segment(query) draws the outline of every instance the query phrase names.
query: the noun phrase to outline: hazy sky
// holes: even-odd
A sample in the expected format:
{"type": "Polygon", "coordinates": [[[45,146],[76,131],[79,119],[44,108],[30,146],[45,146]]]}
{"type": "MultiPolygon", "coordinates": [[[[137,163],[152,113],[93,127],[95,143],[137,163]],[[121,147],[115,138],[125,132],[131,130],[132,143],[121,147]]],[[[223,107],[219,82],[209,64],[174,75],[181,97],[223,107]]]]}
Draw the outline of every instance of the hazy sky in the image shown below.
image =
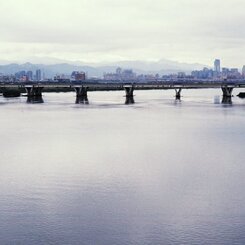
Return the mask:
{"type": "Polygon", "coordinates": [[[212,64],[214,58],[221,58],[225,66],[240,66],[245,64],[245,0],[109,0],[0,0],[0,60],[25,60],[29,57],[53,57],[62,59],[87,61],[91,62],[123,60],[155,60],[163,58],[186,62],[197,62],[207,64],[212,64]]]}

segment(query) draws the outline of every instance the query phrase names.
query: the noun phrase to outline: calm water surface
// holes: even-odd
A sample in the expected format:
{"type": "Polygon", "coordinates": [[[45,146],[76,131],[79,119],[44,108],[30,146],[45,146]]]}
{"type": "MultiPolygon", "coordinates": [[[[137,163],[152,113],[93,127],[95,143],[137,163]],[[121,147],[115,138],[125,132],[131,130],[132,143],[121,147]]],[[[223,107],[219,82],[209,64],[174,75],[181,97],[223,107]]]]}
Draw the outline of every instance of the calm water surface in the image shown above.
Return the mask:
{"type": "Polygon", "coordinates": [[[136,91],[135,104],[125,105],[124,92],[89,92],[89,105],[75,104],[75,93],[43,94],[44,104],[28,104],[25,97],[7,99],[0,96],[0,244],[52,244],[119,245],[178,244],[245,244],[245,100],[234,97],[231,104],[222,104],[221,90],[196,90],[183,92],[182,101],[175,101],[173,91],[136,91]]]}

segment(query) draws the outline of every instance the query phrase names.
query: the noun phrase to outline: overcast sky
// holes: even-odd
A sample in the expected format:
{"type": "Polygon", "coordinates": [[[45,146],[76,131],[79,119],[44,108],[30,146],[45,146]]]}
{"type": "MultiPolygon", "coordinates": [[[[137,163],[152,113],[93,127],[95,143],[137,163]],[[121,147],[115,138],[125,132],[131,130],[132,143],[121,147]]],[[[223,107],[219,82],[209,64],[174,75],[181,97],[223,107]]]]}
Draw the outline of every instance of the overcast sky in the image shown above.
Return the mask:
{"type": "Polygon", "coordinates": [[[108,0],[0,0],[0,60],[25,60],[29,57],[52,57],[69,60],[79,60],[89,62],[128,60],[157,60],[162,58],[192,63],[196,62],[207,64],[212,64],[214,58],[221,58],[224,66],[242,66],[245,62],[245,0],[108,0]]]}

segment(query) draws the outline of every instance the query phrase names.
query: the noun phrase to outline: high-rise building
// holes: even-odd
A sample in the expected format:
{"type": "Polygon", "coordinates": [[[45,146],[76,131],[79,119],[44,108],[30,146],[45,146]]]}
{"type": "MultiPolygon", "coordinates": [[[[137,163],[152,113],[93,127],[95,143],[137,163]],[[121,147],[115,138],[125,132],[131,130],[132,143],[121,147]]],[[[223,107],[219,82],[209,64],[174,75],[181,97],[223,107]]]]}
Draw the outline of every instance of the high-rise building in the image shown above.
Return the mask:
{"type": "Polygon", "coordinates": [[[245,77],[245,64],[242,69],[242,75],[244,79],[245,77]]]}
{"type": "Polygon", "coordinates": [[[35,80],[37,81],[41,81],[42,79],[42,73],[40,69],[39,69],[37,70],[36,71],[36,75],[35,80]]]}
{"type": "Polygon", "coordinates": [[[221,72],[221,68],[220,61],[219,59],[215,59],[214,64],[214,72],[215,72],[219,74],[221,72]]]}
{"type": "Polygon", "coordinates": [[[33,72],[31,71],[27,71],[26,75],[28,80],[31,80],[32,82],[33,78],[33,72]]]}

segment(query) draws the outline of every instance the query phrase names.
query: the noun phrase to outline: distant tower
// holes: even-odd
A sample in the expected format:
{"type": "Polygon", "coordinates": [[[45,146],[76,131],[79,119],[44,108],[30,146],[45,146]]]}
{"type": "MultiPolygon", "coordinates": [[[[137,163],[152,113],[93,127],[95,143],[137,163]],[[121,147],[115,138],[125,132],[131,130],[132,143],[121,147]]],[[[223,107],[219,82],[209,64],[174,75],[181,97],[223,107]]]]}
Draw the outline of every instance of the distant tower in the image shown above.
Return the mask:
{"type": "Polygon", "coordinates": [[[215,72],[219,74],[221,71],[220,60],[219,59],[215,59],[214,64],[214,72],[215,72]]]}
{"type": "Polygon", "coordinates": [[[245,77],[245,64],[242,69],[242,75],[244,79],[245,77]]]}
{"type": "Polygon", "coordinates": [[[42,79],[42,74],[40,69],[39,69],[37,70],[36,71],[36,81],[41,81],[42,79]]]}

